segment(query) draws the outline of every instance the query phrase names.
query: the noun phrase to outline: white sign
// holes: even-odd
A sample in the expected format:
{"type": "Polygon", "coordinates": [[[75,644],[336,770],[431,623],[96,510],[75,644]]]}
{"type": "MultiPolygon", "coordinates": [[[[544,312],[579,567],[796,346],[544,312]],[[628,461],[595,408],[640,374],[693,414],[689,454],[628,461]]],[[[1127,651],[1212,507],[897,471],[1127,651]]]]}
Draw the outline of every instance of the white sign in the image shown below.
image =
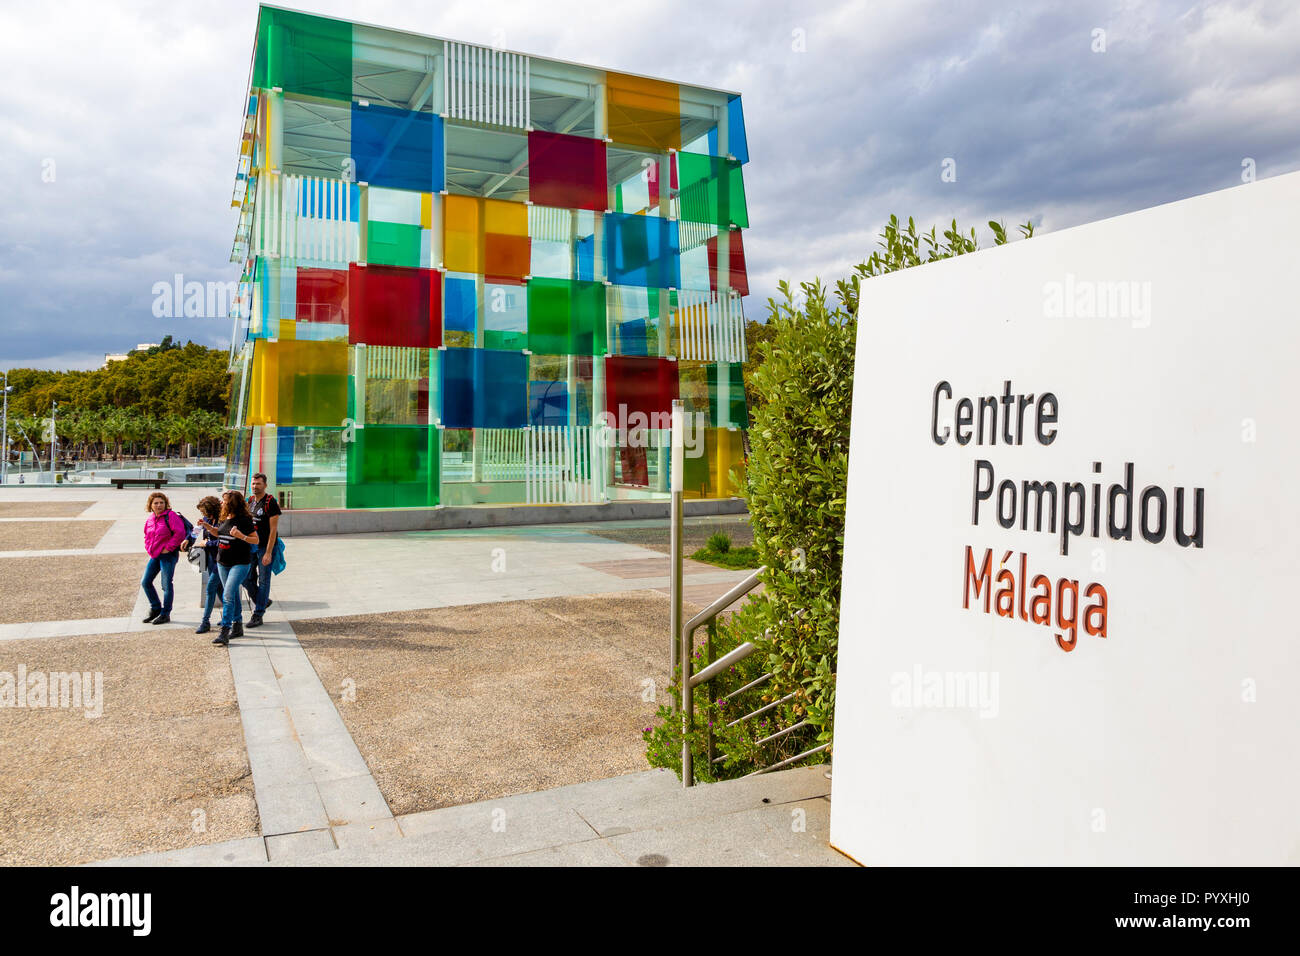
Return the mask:
{"type": "Polygon", "coordinates": [[[1296,290],[1300,174],[1292,174],[880,277],[862,283],[853,408],[830,843],[864,864],[1283,864],[1300,862],[1300,630],[1295,606],[1300,576],[1300,317],[1296,290]]]}

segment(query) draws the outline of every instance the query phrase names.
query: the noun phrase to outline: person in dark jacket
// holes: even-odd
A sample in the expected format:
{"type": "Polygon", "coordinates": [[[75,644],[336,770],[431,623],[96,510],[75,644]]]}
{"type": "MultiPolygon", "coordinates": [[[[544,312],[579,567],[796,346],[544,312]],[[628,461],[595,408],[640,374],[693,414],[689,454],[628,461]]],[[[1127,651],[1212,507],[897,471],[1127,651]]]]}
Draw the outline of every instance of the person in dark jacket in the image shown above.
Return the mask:
{"type": "MultiPolygon", "coordinates": [[[[219,571],[219,538],[196,521],[196,532],[201,535],[202,547],[205,555],[204,566],[204,593],[202,622],[196,630],[196,635],[210,632],[210,618],[215,604],[222,593],[221,577],[219,571]]],[[[213,527],[219,526],[221,500],[214,496],[207,496],[199,501],[200,520],[213,527]]]]}
{"type": "Polygon", "coordinates": [[[239,593],[240,587],[249,572],[253,550],[258,544],[256,525],[241,492],[231,490],[224,493],[219,514],[220,524],[216,526],[204,519],[200,526],[207,532],[218,537],[218,566],[222,584],[223,610],[220,633],[211,643],[226,646],[232,638],[243,636],[242,605],[239,593]]]}

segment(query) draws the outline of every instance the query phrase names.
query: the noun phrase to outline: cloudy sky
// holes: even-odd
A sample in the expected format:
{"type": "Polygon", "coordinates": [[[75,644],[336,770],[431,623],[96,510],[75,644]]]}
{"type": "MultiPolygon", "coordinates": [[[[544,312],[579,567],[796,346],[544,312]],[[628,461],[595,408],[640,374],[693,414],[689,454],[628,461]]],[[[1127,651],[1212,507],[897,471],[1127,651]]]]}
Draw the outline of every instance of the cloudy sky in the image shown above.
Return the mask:
{"type": "MultiPolygon", "coordinates": [[[[745,311],[758,318],[778,279],[840,278],[868,254],[891,212],[928,226],[955,218],[987,239],[986,220],[1032,221],[1049,231],[1240,184],[1246,160],[1260,178],[1300,169],[1300,5],[1293,2],[1026,2],[958,4],[923,0],[797,3],[661,0],[653,4],[582,0],[373,0],[369,3],[286,0],[281,4],[388,26],[743,92],[751,160],[745,171],[752,227],[745,237],[752,292],[745,311]],[[956,181],[942,178],[947,159],[956,181]]],[[[0,5],[0,155],[10,188],[0,210],[0,367],[96,367],[108,353],[168,335],[212,345],[227,344],[227,319],[155,319],[152,286],[177,274],[204,282],[239,277],[229,255],[236,215],[229,205],[257,8],[252,0],[48,2],[0,5]]]]}

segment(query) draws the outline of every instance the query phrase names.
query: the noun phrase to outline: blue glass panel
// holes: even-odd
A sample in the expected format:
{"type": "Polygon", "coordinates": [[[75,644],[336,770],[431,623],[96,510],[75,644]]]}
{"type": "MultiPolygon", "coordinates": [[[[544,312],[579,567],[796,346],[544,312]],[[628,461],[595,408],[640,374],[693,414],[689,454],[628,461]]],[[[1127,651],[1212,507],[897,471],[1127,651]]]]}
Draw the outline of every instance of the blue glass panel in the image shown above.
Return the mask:
{"type": "Polygon", "coordinates": [[[441,117],[435,114],[372,105],[364,107],[354,103],[351,112],[351,133],[352,157],[356,165],[356,180],[377,186],[432,192],[444,189],[443,126],[441,117]]]}
{"type": "Polygon", "coordinates": [[[295,428],[290,426],[277,428],[277,447],[275,480],[279,483],[293,483],[294,446],[295,428]]]}
{"type": "Polygon", "coordinates": [[[616,284],[646,287],[667,288],[680,288],[678,222],[656,217],[610,213],[605,216],[606,242],[606,263],[610,281],[616,284]]]}
{"type": "Polygon", "coordinates": [[[563,381],[532,381],[530,385],[530,424],[537,426],[562,426],[568,424],[568,397],[567,384],[563,381]]]}
{"type": "Polygon", "coordinates": [[[454,278],[449,276],[445,279],[444,292],[444,331],[464,331],[472,333],[475,331],[476,310],[476,287],[474,279],[464,278],[454,278]]]}
{"type": "Polygon", "coordinates": [[[346,218],[353,222],[359,221],[360,188],[357,183],[337,183],[331,180],[305,176],[301,178],[298,207],[298,216],[303,217],[325,218],[335,220],[340,219],[338,206],[347,203],[346,218]]]}
{"type": "Polygon", "coordinates": [[[484,349],[455,348],[442,351],[442,423],[445,428],[518,428],[528,424],[528,360],[524,353],[484,349]]]}

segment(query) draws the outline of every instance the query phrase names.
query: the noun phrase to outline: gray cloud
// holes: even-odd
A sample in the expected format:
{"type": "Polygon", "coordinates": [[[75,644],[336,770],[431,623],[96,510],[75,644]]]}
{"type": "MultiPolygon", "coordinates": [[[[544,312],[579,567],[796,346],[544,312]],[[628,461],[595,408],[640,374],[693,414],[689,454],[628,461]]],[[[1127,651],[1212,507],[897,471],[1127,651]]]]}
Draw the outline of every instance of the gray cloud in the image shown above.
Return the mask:
{"type": "MultiPolygon", "coordinates": [[[[752,226],[745,239],[753,292],[746,311],[759,316],[778,279],[838,278],[869,254],[888,214],[913,215],[925,227],[955,219],[987,240],[986,220],[1033,221],[1050,231],[1241,183],[1241,160],[1252,157],[1262,177],[1300,168],[1300,134],[1292,117],[1299,90],[1300,10],[1290,3],[936,3],[724,3],[592,4],[585,2],[372,2],[364,7],[323,0],[311,10],[395,26],[743,92],[752,162],[745,170],[752,226]],[[956,183],[939,179],[945,157],[956,161],[956,183]],[[1093,53],[1093,30],[1106,31],[1106,51],[1093,53]]],[[[0,51],[12,79],[0,89],[0,155],[12,189],[0,212],[0,365],[88,366],[102,354],[168,334],[217,346],[229,335],[225,319],[155,319],[150,310],[153,284],[179,273],[200,281],[229,281],[239,274],[228,258],[235,217],[228,204],[257,7],[245,0],[225,5],[170,3],[9,5],[0,12],[0,51]],[[41,180],[45,161],[54,160],[54,182],[41,180]]]]}

